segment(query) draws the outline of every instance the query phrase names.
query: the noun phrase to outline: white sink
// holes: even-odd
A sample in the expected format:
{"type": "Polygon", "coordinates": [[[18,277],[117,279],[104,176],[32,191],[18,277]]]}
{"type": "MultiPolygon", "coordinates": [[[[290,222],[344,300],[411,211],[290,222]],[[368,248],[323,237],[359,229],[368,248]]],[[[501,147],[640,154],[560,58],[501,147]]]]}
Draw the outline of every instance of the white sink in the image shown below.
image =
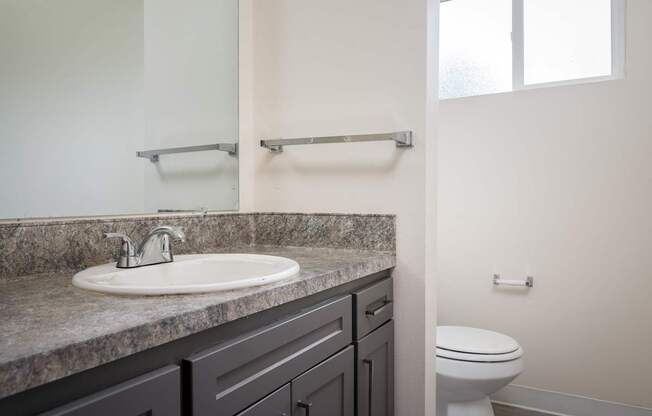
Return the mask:
{"type": "Polygon", "coordinates": [[[108,293],[142,295],[156,295],[202,293],[216,291],[230,290],[257,286],[279,281],[293,276],[300,271],[299,263],[287,258],[265,255],[247,254],[209,254],[205,255],[182,255],[174,257],[174,262],[131,269],[118,269],[114,263],[89,268],[76,274],[73,278],[73,285],[84,289],[108,293]]]}

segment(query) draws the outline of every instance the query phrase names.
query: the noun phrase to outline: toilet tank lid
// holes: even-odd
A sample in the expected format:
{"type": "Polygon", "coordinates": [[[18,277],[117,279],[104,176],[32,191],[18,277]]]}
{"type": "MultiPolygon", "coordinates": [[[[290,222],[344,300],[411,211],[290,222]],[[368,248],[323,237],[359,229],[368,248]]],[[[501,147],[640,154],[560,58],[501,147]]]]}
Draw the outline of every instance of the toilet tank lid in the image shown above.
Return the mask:
{"type": "Polygon", "coordinates": [[[519,344],[512,338],[503,334],[491,331],[476,328],[456,326],[438,326],[436,333],[436,344],[438,348],[465,353],[480,354],[507,354],[515,351],[520,348],[519,344]]]}

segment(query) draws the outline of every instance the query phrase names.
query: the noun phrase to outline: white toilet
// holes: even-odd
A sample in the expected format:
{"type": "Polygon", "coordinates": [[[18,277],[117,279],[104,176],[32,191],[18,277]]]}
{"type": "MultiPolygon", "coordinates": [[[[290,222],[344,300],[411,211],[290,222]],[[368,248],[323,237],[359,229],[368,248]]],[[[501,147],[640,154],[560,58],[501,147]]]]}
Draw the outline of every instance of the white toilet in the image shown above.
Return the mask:
{"type": "Polygon", "coordinates": [[[504,387],[517,377],[523,371],[523,350],[513,338],[496,332],[473,328],[453,326],[438,326],[437,331],[436,347],[437,385],[437,416],[494,416],[489,396],[504,387]]]}

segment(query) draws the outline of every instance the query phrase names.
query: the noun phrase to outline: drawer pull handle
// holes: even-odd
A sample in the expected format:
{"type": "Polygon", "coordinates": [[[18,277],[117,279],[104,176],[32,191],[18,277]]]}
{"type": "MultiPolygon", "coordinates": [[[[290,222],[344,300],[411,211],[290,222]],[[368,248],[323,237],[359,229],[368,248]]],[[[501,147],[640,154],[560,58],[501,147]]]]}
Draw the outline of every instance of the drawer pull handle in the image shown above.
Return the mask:
{"type": "Polygon", "coordinates": [[[370,316],[374,317],[378,315],[384,311],[388,306],[392,304],[392,301],[386,301],[388,300],[384,301],[382,305],[377,308],[373,310],[368,310],[364,313],[368,316],[370,316]]]}
{"type": "Polygon", "coordinates": [[[368,393],[368,414],[371,416],[373,415],[372,409],[373,395],[373,388],[374,370],[373,361],[368,359],[363,359],[363,363],[368,366],[368,382],[369,386],[368,393]]]}
{"type": "Polygon", "coordinates": [[[302,401],[298,401],[297,404],[297,406],[305,410],[305,416],[310,416],[310,408],[312,407],[312,403],[303,403],[302,401]]]}

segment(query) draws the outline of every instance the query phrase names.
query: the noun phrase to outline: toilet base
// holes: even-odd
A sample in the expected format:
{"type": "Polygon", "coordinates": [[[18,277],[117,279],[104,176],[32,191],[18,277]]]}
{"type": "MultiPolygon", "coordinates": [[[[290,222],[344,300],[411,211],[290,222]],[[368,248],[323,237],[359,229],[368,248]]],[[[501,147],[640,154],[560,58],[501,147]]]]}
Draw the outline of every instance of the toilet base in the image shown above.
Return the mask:
{"type": "Polygon", "coordinates": [[[437,415],[440,416],[494,416],[493,409],[489,398],[487,397],[480,400],[468,402],[446,402],[442,400],[438,400],[437,407],[438,408],[437,415]]]}

